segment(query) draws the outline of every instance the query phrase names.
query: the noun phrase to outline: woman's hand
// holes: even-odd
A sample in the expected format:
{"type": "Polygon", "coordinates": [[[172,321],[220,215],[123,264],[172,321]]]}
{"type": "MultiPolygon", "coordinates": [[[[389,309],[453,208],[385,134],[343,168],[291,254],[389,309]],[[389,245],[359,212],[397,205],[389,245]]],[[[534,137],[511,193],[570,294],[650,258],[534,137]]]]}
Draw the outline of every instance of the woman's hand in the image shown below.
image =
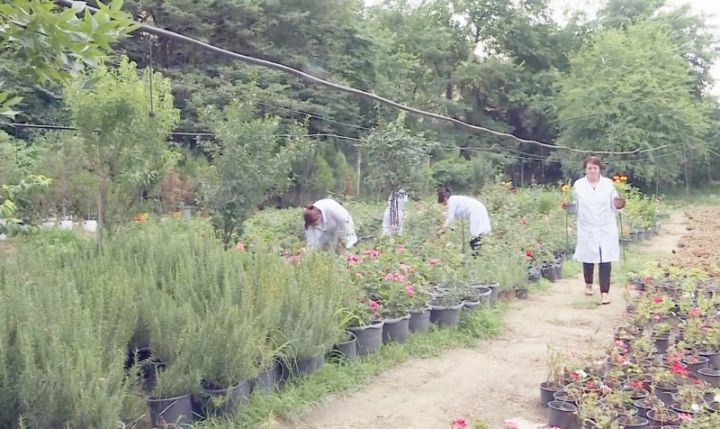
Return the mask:
{"type": "Polygon", "coordinates": [[[560,205],[562,209],[566,209],[569,204],[567,201],[561,201],[561,204],[560,205]]]}
{"type": "Polygon", "coordinates": [[[626,203],[625,199],[623,198],[614,198],[613,201],[614,207],[619,210],[624,208],[626,203]]]}

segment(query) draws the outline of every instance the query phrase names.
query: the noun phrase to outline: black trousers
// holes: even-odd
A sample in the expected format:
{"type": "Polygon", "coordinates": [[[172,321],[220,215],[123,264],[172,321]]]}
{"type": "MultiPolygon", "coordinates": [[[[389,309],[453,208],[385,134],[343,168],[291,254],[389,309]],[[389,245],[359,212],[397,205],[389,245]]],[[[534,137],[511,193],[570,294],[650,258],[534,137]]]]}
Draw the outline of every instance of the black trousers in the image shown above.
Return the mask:
{"type": "Polygon", "coordinates": [[[481,235],[478,235],[478,236],[470,240],[470,242],[469,242],[473,258],[478,256],[481,243],[481,235]]]}
{"type": "MultiPolygon", "coordinates": [[[[611,262],[605,262],[603,263],[599,263],[599,275],[600,287],[601,293],[605,293],[609,292],[611,273],[611,262]]],[[[586,285],[587,284],[593,284],[593,275],[595,264],[591,263],[583,263],[583,272],[586,285]]]]}

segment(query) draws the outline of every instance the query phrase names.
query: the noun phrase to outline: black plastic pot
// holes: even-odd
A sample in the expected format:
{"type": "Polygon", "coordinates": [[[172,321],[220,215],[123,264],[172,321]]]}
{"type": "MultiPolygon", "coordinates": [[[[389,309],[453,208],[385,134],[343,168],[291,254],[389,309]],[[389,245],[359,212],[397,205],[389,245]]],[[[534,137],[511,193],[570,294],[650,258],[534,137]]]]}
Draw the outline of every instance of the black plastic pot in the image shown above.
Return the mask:
{"type": "Polygon", "coordinates": [[[687,368],[691,373],[697,377],[699,377],[699,370],[707,368],[709,363],[709,358],[702,356],[698,356],[692,360],[684,359],[681,361],[687,368]]]}
{"type": "Polygon", "coordinates": [[[579,429],[579,423],[577,415],[577,407],[569,402],[559,401],[550,401],[548,404],[549,409],[548,424],[550,427],[555,426],[564,429],[579,429]]]}
{"type": "MultiPolygon", "coordinates": [[[[679,414],[686,414],[692,417],[697,413],[695,411],[689,410],[684,409],[682,405],[678,403],[673,403],[671,407],[671,409],[679,414]]],[[[701,409],[707,404],[704,403],[702,404],[697,404],[700,405],[701,409]]]]}
{"type": "Polygon", "coordinates": [[[669,411],[670,415],[673,416],[670,420],[665,421],[661,420],[655,416],[655,410],[647,410],[647,418],[650,422],[651,426],[658,427],[666,426],[668,425],[672,425],[678,422],[679,418],[677,413],[673,411],[669,411]]]}
{"type": "Polygon", "coordinates": [[[430,320],[430,308],[426,308],[421,310],[411,311],[410,315],[409,328],[411,332],[416,333],[424,332],[428,331],[431,323],[430,320]]]}
{"type": "Polygon", "coordinates": [[[462,302],[453,306],[444,306],[436,305],[431,303],[431,311],[430,318],[431,322],[436,323],[438,326],[448,328],[457,326],[459,322],[461,309],[464,307],[462,302]]]}
{"type": "Polygon", "coordinates": [[[556,279],[560,279],[562,278],[563,268],[563,263],[562,261],[554,263],[551,267],[554,271],[554,275],[556,279]]]}
{"type": "Polygon", "coordinates": [[[637,400],[633,402],[633,404],[638,411],[638,416],[645,418],[647,417],[647,412],[650,408],[650,405],[648,405],[645,399],[640,399],[642,400],[637,400]]]}
{"type": "Polygon", "coordinates": [[[528,281],[531,282],[537,282],[542,277],[542,273],[541,269],[537,267],[533,267],[528,270],[528,281]]]}
{"type": "Polygon", "coordinates": [[[546,382],[540,383],[540,402],[543,407],[547,407],[549,402],[555,400],[554,393],[560,391],[562,388],[556,385],[546,382]]]}
{"type": "Polygon", "coordinates": [[[300,377],[309,375],[320,369],[325,364],[324,353],[321,353],[317,355],[308,357],[299,357],[289,362],[289,374],[293,377],[300,377]]]}
{"type": "Polygon", "coordinates": [[[203,411],[206,416],[232,416],[236,411],[240,403],[249,399],[251,391],[251,382],[247,380],[229,388],[225,388],[208,384],[203,385],[202,393],[203,411]]]}
{"type": "Polygon", "coordinates": [[[666,353],[669,346],[669,337],[667,336],[654,336],[653,339],[655,346],[656,349],[658,354],[664,354],[666,353]]]}
{"type": "Polygon", "coordinates": [[[499,291],[499,283],[496,282],[492,283],[485,283],[480,282],[469,285],[474,289],[480,292],[483,297],[484,295],[484,289],[489,289],[490,291],[487,302],[489,305],[493,305],[497,302],[499,291]]]}
{"type": "Polygon", "coordinates": [[[623,428],[648,428],[650,423],[648,419],[642,417],[636,416],[621,416],[616,419],[616,422],[623,428]]]}
{"type": "Polygon", "coordinates": [[[678,391],[677,386],[669,385],[655,385],[655,394],[668,408],[675,402],[672,395],[678,391]]]}
{"type": "Polygon", "coordinates": [[[385,319],[382,332],[382,338],[384,344],[392,341],[402,343],[406,341],[410,334],[409,323],[411,315],[408,314],[402,317],[393,319],[385,319]]]}
{"type": "Polygon", "coordinates": [[[543,278],[545,278],[551,282],[554,282],[558,280],[556,267],[555,269],[553,264],[545,264],[541,269],[541,273],[543,278]]]}
{"type": "Polygon", "coordinates": [[[346,341],[344,341],[335,345],[330,353],[330,359],[335,360],[346,359],[353,360],[358,358],[357,337],[351,332],[349,332],[350,338],[346,341]]]}
{"type": "Polygon", "coordinates": [[[493,290],[486,286],[478,286],[474,288],[477,294],[478,300],[480,303],[486,306],[490,306],[492,303],[492,296],[493,290]]]}
{"type": "Polygon", "coordinates": [[[716,369],[720,369],[720,351],[701,351],[697,353],[701,356],[707,357],[709,360],[708,367],[711,367],[716,369]]]}
{"type": "Polygon", "coordinates": [[[271,366],[260,371],[258,375],[252,384],[252,388],[261,392],[268,392],[274,390],[278,387],[281,377],[282,366],[279,361],[276,360],[271,366]]]}
{"type": "Polygon", "coordinates": [[[516,297],[517,298],[523,300],[528,298],[529,290],[527,287],[518,287],[514,289],[514,293],[516,297]]]}
{"type": "Polygon", "coordinates": [[[358,355],[361,357],[377,352],[383,344],[382,338],[383,326],[383,322],[379,321],[369,325],[358,327],[347,328],[357,337],[357,343],[358,355]]]}
{"type": "Polygon", "coordinates": [[[151,422],[153,427],[167,427],[190,428],[195,419],[194,418],[192,403],[192,397],[190,393],[179,396],[170,398],[148,398],[147,401],[150,413],[151,422]]]}
{"type": "Polygon", "coordinates": [[[553,393],[553,396],[554,400],[572,403],[573,405],[577,405],[577,399],[567,392],[565,390],[561,389],[553,393]]]}
{"type": "Polygon", "coordinates": [[[698,371],[699,378],[709,385],[713,386],[715,388],[720,388],[720,370],[716,369],[709,368],[705,368],[698,371]]]}

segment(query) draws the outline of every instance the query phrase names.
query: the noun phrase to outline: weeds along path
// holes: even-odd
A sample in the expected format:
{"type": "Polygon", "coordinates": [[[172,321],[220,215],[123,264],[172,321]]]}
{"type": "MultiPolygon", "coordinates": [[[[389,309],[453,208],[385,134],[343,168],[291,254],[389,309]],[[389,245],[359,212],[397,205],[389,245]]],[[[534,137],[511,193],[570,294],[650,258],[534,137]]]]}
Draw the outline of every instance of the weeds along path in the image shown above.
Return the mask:
{"type": "MultiPolygon", "coordinates": [[[[544,291],[530,294],[529,300],[512,302],[504,317],[506,329],[502,337],[489,341],[482,341],[476,348],[450,350],[435,358],[411,360],[378,376],[368,385],[349,395],[332,397],[294,422],[287,422],[280,427],[301,429],[378,428],[448,428],[452,419],[482,417],[494,428],[504,428],[506,419],[519,419],[519,429],[544,427],[547,411],[539,406],[539,386],[546,374],[545,361],[548,344],[581,352],[606,347],[611,341],[613,328],[624,311],[623,289],[618,275],[611,289],[612,304],[599,306],[599,290],[591,297],[583,296],[584,284],[581,274],[576,277],[562,279],[544,291]]],[[[625,260],[613,267],[616,272],[634,264],[671,254],[686,229],[684,216],[677,212],[664,224],[662,234],[631,248],[625,260]]]]}

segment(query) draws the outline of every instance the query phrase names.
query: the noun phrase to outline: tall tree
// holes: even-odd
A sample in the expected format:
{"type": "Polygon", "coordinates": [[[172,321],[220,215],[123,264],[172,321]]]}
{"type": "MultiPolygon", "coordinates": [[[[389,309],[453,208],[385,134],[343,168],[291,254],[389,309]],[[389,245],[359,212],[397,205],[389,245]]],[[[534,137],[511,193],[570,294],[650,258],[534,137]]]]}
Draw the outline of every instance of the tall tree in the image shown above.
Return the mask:
{"type": "MultiPolygon", "coordinates": [[[[98,224],[101,228],[106,220],[108,193],[120,191],[122,186],[148,185],[160,179],[159,175],[163,168],[167,137],[179,119],[179,113],[173,106],[173,100],[170,91],[170,82],[159,74],[146,70],[139,76],[135,64],[123,57],[117,68],[100,67],[91,71],[85,76],[66,86],[65,93],[67,104],[82,141],[88,170],[97,177],[97,206],[98,224]],[[152,90],[150,84],[152,78],[152,90]]],[[[127,205],[128,201],[122,201],[123,205],[127,205]]]]}
{"type": "Polygon", "coordinates": [[[257,207],[275,194],[285,192],[291,184],[292,163],[305,148],[304,132],[300,126],[291,126],[287,133],[283,133],[279,117],[257,117],[254,101],[234,101],[220,111],[210,106],[203,113],[204,119],[216,135],[215,141],[205,143],[206,149],[212,158],[212,166],[202,184],[203,203],[212,210],[213,224],[227,246],[234,237],[242,235],[243,223],[257,207]]]}
{"type": "MultiPolygon", "coordinates": [[[[689,153],[706,153],[708,148],[703,139],[708,129],[704,108],[693,98],[693,83],[689,67],[672,41],[667,28],[651,21],[645,21],[630,26],[625,29],[609,29],[597,35],[590,44],[571,57],[571,70],[560,78],[557,102],[561,133],[559,143],[584,150],[645,151],[636,157],[610,156],[607,160],[615,170],[630,172],[647,184],[658,179],[670,183],[678,178],[689,153]]],[[[567,169],[576,170],[579,160],[563,152],[562,160],[567,169]]]]}

